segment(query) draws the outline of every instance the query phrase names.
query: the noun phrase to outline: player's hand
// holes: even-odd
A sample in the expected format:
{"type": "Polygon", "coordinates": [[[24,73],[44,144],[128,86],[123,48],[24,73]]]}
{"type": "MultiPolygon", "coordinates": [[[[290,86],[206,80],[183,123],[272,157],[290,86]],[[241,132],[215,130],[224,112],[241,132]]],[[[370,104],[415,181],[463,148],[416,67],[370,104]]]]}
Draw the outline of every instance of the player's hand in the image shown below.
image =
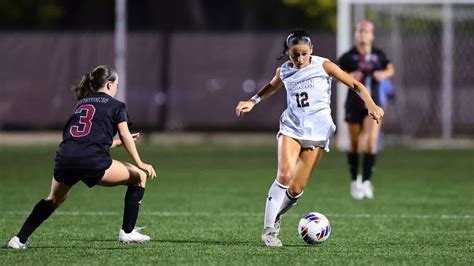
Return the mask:
{"type": "MultiPolygon", "coordinates": [[[[120,139],[117,139],[113,140],[113,142],[111,146],[111,148],[119,147],[123,146],[123,144],[121,140],[120,139]]],[[[134,141],[135,141],[140,137],[140,133],[132,133],[131,135],[134,141]]]]}
{"type": "Polygon", "coordinates": [[[373,73],[373,77],[379,82],[386,78],[384,71],[374,71],[373,73]]]}
{"type": "Polygon", "coordinates": [[[369,114],[372,118],[373,119],[378,123],[381,121],[384,115],[384,110],[380,107],[376,105],[372,108],[370,108],[369,113],[369,114]]]}
{"type": "Polygon", "coordinates": [[[251,100],[246,100],[248,101],[240,101],[237,106],[236,109],[236,115],[239,116],[244,115],[244,113],[250,112],[256,104],[255,101],[251,100]]]}
{"type": "Polygon", "coordinates": [[[361,71],[355,71],[348,73],[358,81],[362,82],[363,74],[361,71]]]}
{"type": "Polygon", "coordinates": [[[131,135],[134,141],[135,141],[140,137],[140,133],[132,133],[131,135]]]}
{"type": "Polygon", "coordinates": [[[136,165],[141,169],[147,174],[147,178],[150,179],[154,179],[156,177],[156,173],[152,165],[144,163],[140,163],[142,164],[136,165]]]}

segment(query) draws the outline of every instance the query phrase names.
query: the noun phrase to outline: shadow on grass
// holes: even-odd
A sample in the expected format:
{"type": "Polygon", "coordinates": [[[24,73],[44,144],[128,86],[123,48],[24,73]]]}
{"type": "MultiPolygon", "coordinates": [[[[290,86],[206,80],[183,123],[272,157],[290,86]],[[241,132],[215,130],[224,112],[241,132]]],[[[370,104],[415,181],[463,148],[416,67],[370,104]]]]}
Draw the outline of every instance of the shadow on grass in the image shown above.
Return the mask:
{"type": "MultiPolygon", "coordinates": [[[[120,246],[98,247],[94,246],[94,249],[107,250],[116,250],[127,249],[136,246],[145,246],[156,243],[185,244],[214,245],[212,246],[252,246],[254,247],[269,248],[262,245],[257,241],[234,241],[230,240],[226,241],[220,240],[187,240],[165,239],[154,239],[147,243],[120,243],[115,239],[69,239],[70,241],[77,242],[92,243],[96,242],[101,243],[106,243],[117,244],[120,246]]],[[[27,248],[30,249],[67,249],[82,248],[84,247],[72,246],[51,245],[39,246],[34,245],[27,248]]],[[[296,244],[288,244],[283,246],[283,248],[318,248],[320,245],[296,244]]],[[[9,250],[14,250],[8,248],[7,245],[3,245],[0,249],[9,250]]]]}
{"type": "Polygon", "coordinates": [[[302,244],[286,244],[285,246],[285,243],[283,247],[294,248],[313,248],[315,249],[320,247],[320,245],[316,245],[302,244]]]}
{"type": "Polygon", "coordinates": [[[234,246],[247,246],[251,245],[257,242],[251,241],[234,241],[230,240],[226,241],[220,240],[185,240],[165,239],[155,239],[157,240],[152,240],[153,242],[162,243],[172,243],[193,244],[198,244],[213,245],[234,246]]]}

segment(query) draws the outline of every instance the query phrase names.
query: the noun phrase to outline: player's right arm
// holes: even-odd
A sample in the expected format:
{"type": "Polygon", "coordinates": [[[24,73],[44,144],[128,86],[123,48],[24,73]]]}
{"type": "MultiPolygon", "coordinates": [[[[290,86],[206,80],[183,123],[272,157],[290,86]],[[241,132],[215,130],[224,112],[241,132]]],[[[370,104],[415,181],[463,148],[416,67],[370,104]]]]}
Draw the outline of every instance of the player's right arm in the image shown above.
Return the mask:
{"type": "Polygon", "coordinates": [[[118,124],[118,130],[120,139],[124,147],[132,158],[135,163],[136,166],[143,170],[144,170],[147,175],[147,177],[152,179],[156,177],[156,173],[152,165],[147,164],[143,162],[142,161],[139,155],[132,135],[129,130],[128,125],[126,121],[125,121],[118,124]]]}
{"type": "MultiPolygon", "coordinates": [[[[282,87],[283,83],[280,77],[280,68],[277,68],[275,76],[272,79],[269,83],[262,88],[260,90],[255,96],[256,96],[263,100],[268,98],[273,95],[276,91],[282,87]]],[[[239,116],[244,114],[245,113],[250,112],[257,103],[255,100],[251,99],[243,101],[240,101],[238,104],[236,108],[236,115],[239,116]]]]}

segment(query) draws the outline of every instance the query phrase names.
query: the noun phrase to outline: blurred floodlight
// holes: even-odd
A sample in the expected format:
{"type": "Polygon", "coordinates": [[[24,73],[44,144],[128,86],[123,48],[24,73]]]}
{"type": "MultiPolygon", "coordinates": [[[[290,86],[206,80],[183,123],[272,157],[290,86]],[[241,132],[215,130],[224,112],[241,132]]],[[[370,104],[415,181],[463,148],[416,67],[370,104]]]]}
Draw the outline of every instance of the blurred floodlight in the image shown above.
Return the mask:
{"type": "Polygon", "coordinates": [[[210,79],[209,78],[206,82],[206,90],[211,93],[214,93],[220,90],[224,87],[224,81],[220,79],[214,78],[210,79]]]}
{"type": "Polygon", "coordinates": [[[153,100],[154,98],[154,103],[157,105],[163,105],[166,101],[167,97],[165,93],[161,92],[159,92],[155,94],[153,100]]]}
{"type": "Polygon", "coordinates": [[[255,92],[257,88],[257,83],[252,79],[246,79],[242,84],[242,88],[244,92],[250,94],[255,92]]]}

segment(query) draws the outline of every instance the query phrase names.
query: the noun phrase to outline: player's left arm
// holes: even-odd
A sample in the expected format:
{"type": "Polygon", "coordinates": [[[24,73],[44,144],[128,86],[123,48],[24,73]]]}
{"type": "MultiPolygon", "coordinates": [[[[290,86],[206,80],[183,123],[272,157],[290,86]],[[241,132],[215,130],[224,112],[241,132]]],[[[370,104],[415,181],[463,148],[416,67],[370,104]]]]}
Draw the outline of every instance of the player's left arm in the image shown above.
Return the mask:
{"type": "Polygon", "coordinates": [[[152,179],[156,177],[156,173],[152,165],[143,162],[140,157],[133,137],[129,130],[127,121],[124,121],[117,124],[119,136],[126,150],[127,151],[137,167],[141,169],[146,173],[148,178],[152,178],[152,179]]]}
{"type": "Polygon", "coordinates": [[[382,50],[376,50],[379,52],[377,52],[380,62],[382,69],[373,72],[373,77],[379,82],[385,79],[393,77],[395,73],[395,70],[393,65],[382,50]]]}
{"type": "Polygon", "coordinates": [[[395,71],[394,67],[392,63],[388,63],[385,69],[384,70],[374,71],[373,76],[379,82],[385,79],[393,77],[395,73],[395,71]]]}
{"type": "Polygon", "coordinates": [[[331,76],[339,80],[353,90],[358,93],[359,96],[363,99],[367,106],[371,117],[378,122],[383,118],[384,112],[382,108],[376,105],[366,87],[362,83],[358,81],[353,77],[341,69],[334,63],[328,60],[323,63],[323,67],[326,72],[331,76]]]}
{"type": "MultiPolygon", "coordinates": [[[[124,145],[123,144],[121,140],[122,139],[114,139],[112,144],[111,147],[112,148],[120,147],[124,145]]],[[[140,133],[132,133],[131,135],[134,141],[135,141],[140,137],[140,133]]]]}

